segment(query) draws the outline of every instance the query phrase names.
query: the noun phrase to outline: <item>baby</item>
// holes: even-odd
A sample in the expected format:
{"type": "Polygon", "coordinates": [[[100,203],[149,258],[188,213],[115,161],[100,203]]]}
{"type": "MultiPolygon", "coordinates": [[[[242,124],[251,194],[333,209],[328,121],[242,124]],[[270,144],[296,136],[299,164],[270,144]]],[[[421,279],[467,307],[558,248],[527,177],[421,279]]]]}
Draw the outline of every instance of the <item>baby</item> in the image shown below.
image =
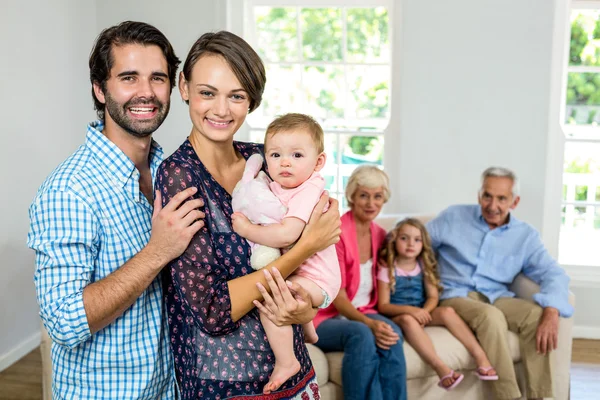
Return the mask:
{"type": "MultiPolygon", "coordinates": [[[[288,209],[281,222],[265,225],[252,224],[243,214],[237,212],[232,215],[233,229],[242,236],[255,243],[276,248],[287,248],[298,240],[313,210],[325,188],[325,182],[318,172],[323,168],[327,157],[324,151],[324,134],[322,128],[312,117],[301,114],[290,113],[277,118],[268,126],[264,140],[266,161],[269,173],[273,180],[270,184],[271,190],[288,209]]],[[[299,284],[309,292],[312,304],[324,308],[329,306],[338,293],[341,283],[340,271],[335,246],[326,249],[313,255],[302,264],[288,279],[299,284]]],[[[276,360],[273,372],[263,390],[266,395],[275,390],[299,371],[300,365],[294,354],[293,343],[293,332],[291,326],[278,327],[261,314],[260,318],[276,360]]],[[[310,343],[316,342],[318,338],[313,323],[303,325],[306,341],[310,343]]]]}

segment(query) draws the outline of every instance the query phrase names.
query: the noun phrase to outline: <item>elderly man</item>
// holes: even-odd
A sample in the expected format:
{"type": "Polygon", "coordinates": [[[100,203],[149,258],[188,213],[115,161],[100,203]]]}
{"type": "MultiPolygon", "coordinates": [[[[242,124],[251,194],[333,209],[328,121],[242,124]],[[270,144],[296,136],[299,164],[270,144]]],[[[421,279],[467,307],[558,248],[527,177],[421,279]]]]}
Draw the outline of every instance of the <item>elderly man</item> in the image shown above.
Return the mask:
{"type": "Polygon", "coordinates": [[[493,167],[483,171],[478,205],[464,205],[452,206],[445,210],[427,225],[438,258],[440,275],[444,290],[441,295],[441,305],[452,307],[473,329],[497,372],[500,380],[490,382],[497,399],[512,399],[521,397],[507,341],[507,329],[519,334],[521,352],[527,379],[528,398],[553,397],[549,353],[557,347],[559,316],[570,317],[573,313],[573,308],[568,302],[568,277],[546,250],[537,231],[532,227],[511,215],[510,211],[516,208],[520,200],[517,177],[511,170],[493,167]],[[509,286],[520,272],[542,286],[540,292],[534,296],[534,303],[518,298],[509,290],[509,286]]]}

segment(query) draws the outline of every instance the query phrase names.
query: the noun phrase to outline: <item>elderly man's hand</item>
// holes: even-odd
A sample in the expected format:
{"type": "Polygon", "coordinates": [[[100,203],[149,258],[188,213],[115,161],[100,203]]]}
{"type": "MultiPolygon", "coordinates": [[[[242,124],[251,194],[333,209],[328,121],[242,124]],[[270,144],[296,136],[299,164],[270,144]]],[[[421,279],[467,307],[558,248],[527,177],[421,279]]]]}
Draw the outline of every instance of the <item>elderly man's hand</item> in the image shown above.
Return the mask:
{"type": "Polygon", "coordinates": [[[558,339],[559,313],[557,309],[552,307],[546,307],[544,310],[537,329],[536,336],[536,346],[537,352],[544,355],[553,350],[557,350],[558,339]]]}

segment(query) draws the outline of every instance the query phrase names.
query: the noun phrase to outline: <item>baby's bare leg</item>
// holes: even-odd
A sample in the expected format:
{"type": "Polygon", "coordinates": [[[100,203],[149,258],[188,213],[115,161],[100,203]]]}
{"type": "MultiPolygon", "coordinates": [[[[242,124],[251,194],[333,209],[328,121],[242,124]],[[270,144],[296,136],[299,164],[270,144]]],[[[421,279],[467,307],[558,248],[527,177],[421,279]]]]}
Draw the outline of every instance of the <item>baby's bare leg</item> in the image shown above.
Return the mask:
{"type": "Polygon", "coordinates": [[[293,343],[293,330],[291,326],[277,326],[261,313],[260,318],[272,350],[275,356],[275,366],[268,383],[263,387],[263,393],[268,394],[277,389],[290,378],[296,374],[300,369],[300,365],[294,354],[293,343]]]}
{"type": "MultiPolygon", "coordinates": [[[[293,282],[297,283],[307,290],[310,296],[313,307],[317,307],[321,305],[325,299],[324,298],[323,293],[321,287],[309,279],[301,276],[295,275],[291,275],[288,279],[293,282]]],[[[316,343],[318,340],[318,336],[315,329],[314,325],[312,321],[303,325],[305,340],[308,343],[316,343]]]]}

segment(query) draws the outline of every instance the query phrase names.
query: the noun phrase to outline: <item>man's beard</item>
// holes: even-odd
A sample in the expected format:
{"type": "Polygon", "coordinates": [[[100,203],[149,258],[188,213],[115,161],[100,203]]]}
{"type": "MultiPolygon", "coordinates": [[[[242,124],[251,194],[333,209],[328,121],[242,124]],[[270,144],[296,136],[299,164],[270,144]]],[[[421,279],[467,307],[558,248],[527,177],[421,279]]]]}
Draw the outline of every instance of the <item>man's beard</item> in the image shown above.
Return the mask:
{"type": "Polygon", "coordinates": [[[117,125],[135,137],[147,137],[157,130],[163,122],[168,114],[170,107],[170,101],[165,104],[155,98],[150,100],[142,98],[135,98],[130,100],[123,105],[114,100],[107,91],[105,94],[105,110],[117,125]],[[139,106],[149,105],[150,104],[154,105],[157,109],[156,115],[150,119],[144,120],[137,120],[132,118],[127,115],[128,108],[139,106]]]}

